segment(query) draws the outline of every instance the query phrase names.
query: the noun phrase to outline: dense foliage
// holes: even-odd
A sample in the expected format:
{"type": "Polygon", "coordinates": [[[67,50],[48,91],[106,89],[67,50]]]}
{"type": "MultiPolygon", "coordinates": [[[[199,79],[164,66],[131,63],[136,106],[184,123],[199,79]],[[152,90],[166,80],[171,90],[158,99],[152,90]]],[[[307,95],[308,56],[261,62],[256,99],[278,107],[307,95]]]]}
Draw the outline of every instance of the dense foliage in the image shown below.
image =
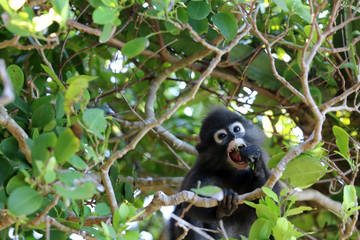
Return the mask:
{"type": "MultiPolygon", "coordinates": [[[[186,1],[172,0],[1,0],[0,5],[0,72],[2,93],[0,103],[0,239],[68,239],[76,234],[88,239],[154,239],[165,238],[162,206],[171,206],[180,201],[189,201],[198,206],[204,204],[189,191],[174,195],[181,179],[195,160],[197,137],[202,118],[212,105],[224,105],[244,115],[264,130],[268,138],[265,147],[272,157],[269,164],[274,173],[264,188],[238,200],[257,209],[258,218],[250,232],[249,239],[267,239],[271,233],[276,240],[300,238],[335,239],[358,238],[358,197],[360,193],[358,174],[359,152],[360,101],[358,97],[360,85],[360,2],[351,0],[340,1],[264,0],[255,1],[239,0],[186,1]],[[288,186],[278,197],[270,189],[279,178],[288,186]],[[148,207],[143,206],[155,195],[154,200],[148,207]],[[248,200],[264,197],[256,204],[248,200]]],[[[194,190],[201,196],[215,196],[217,188],[194,190]]],[[[209,205],[217,203],[208,198],[209,205]]]]}

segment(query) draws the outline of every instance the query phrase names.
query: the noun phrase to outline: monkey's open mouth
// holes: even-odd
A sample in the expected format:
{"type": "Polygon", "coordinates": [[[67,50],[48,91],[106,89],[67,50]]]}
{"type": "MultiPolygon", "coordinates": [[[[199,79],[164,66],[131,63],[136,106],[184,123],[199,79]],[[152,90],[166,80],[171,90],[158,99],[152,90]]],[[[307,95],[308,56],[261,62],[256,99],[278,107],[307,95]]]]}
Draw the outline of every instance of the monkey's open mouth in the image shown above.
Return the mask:
{"type": "Polygon", "coordinates": [[[243,162],[242,161],[241,156],[239,150],[237,149],[232,149],[230,153],[229,154],[230,159],[234,162],[237,163],[243,162]]]}
{"type": "Polygon", "coordinates": [[[239,149],[240,149],[247,146],[246,145],[245,142],[241,139],[235,139],[230,142],[228,146],[227,151],[228,160],[236,167],[240,169],[244,169],[247,167],[247,163],[246,162],[242,160],[241,155],[239,149]]]}

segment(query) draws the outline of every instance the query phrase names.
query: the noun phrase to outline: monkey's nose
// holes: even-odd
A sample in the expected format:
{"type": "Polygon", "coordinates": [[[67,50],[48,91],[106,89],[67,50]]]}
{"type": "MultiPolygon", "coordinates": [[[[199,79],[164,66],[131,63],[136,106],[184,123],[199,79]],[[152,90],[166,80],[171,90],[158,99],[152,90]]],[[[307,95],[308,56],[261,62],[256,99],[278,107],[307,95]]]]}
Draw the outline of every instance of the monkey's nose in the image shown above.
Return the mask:
{"type": "Polygon", "coordinates": [[[236,138],[234,139],[229,143],[228,148],[228,152],[229,152],[234,149],[238,148],[242,148],[247,146],[246,145],[245,141],[241,138],[236,138]]]}

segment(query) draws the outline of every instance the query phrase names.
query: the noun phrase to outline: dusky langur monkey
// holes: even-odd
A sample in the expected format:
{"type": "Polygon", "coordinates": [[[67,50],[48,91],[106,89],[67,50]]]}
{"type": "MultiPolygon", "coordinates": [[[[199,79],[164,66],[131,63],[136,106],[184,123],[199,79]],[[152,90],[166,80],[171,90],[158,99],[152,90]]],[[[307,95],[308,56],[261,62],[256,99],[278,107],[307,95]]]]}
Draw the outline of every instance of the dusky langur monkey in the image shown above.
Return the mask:
{"type": "MultiPolygon", "coordinates": [[[[229,238],[240,239],[239,235],[243,235],[248,236],[252,224],[257,218],[254,209],[244,204],[238,205],[236,203],[238,195],[250,192],[259,187],[262,187],[270,175],[270,171],[267,167],[268,156],[262,148],[265,137],[263,131],[238,114],[224,108],[217,108],[210,112],[203,122],[200,132],[200,142],[196,147],[199,153],[195,164],[185,177],[181,186],[180,190],[189,190],[192,188],[197,188],[199,180],[202,186],[213,185],[222,188],[224,195],[223,201],[219,201],[218,207],[208,208],[204,208],[192,206],[189,210],[185,212],[183,219],[191,224],[200,228],[212,229],[216,231],[219,227],[219,219],[223,220],[225,230],[229,238]]],[[[168,239],[175,240],[184,233],[183,229],[175,225],[176,221],[171,219],[169,228],[168,239]]],[[[193,230],[189,230],[184,239],[191,240],[200,240],[206,239],[193,230]]],[[[174,209],[174,214],[181,216],[189,203],[181,203],[174,209]]],[[[225,237],[217,233],[207,232],[208,234],[216,239],[225,237]]],[[[275,189],[276,192],[280,191],[275,189]]]]}

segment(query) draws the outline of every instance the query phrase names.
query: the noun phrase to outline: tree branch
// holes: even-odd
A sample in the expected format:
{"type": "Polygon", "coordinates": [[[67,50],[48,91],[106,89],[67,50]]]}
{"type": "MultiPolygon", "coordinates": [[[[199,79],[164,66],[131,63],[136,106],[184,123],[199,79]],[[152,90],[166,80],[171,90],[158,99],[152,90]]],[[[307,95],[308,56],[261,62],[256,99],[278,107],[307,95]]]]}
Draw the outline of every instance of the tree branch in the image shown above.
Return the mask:
{"type": "Polygon", "coordinates": [[[7,111],[3,105],[0,105],[0,125],[1,125],[9,131],[16,139],[18,141],[20,150],[24,153],[28,162],[31,163],[31,151],[27,144],[25,140],[29,137],[28,136],[22,128],[7,114],[7,111]]]}

